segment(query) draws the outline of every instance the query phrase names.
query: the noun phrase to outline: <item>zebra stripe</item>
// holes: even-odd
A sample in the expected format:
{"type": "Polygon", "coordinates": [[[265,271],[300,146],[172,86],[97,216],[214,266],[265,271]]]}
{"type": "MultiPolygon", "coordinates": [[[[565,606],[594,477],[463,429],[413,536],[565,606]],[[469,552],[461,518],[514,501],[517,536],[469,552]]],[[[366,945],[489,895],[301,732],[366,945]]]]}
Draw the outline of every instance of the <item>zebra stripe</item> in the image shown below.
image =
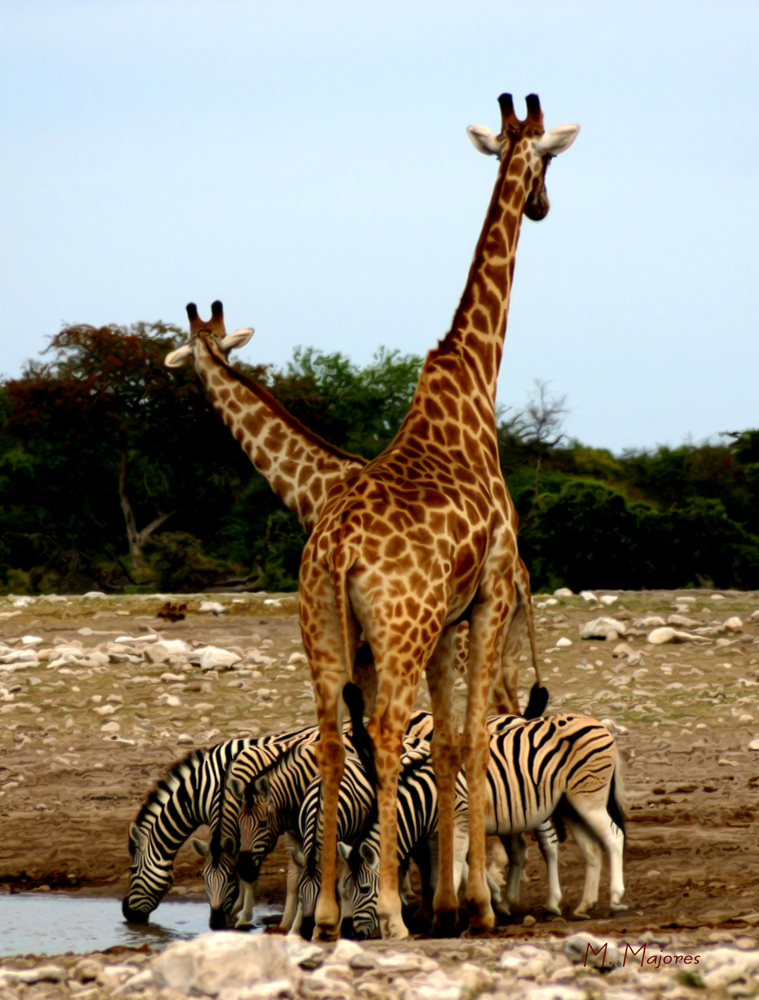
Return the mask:
{"type": "Polygon", "coordinates": [[[212,747],[192,751],[174,765],[149,794],[129,830],[129,850],[131,857],[129,889],[122,903],[123,916],[130,922],[144,923],[173,882],[173,863],[179,848],[198,826],[211,823],[218,813],[222,787],[228,768],[240,753],[252,746],[261,746],[300,738],[303,733],[316,728],[251,739],[235,739],[222,742],[212,747]]]}
{"type": "MultiPolygon", "coordinates": [[[[555,913],[561,900],[556,853],[556,839],[546,821],[556,811],[568,824],[586,860],[586,881],[582,900],[574,915],[585,917],[597,902],[600,867],[599,843],[610,857],[611,911],[624,912],[622,866],[623,831],[621,810],[615,800],[615,774],[618,781],[616,744],[608,730],[596,720],[564,712],[533,720],[513,718],[490,719],[490,760],[487,772],[488,806],[487,833],[500,835],[511,861],[505,909],[516,900],[527,848],[522,835],[524,830],[535,829],[548,867],[549,893],[547,908],[555,913]]],[[[341,892],[352,913],[355,931],[369,935],[378,925],[377,915],[379,829],[378,824],[346,855],[350,869],[341,884],[341,892]]],[[[415,791],[415,804],[410,807],[399,804],[398,829],[404,852],[408,850],[408,831],[420,827],[413,809],[422,810],[425,802],[411,781],[407,786],[415,791]]],[[[467,806],[468,792],[461,779],[457,783],[456,809],[467,806]]],[[[399,789],[408,782],[404,772],[399,781],[399,789]]]]}
{"type": "MultiPolygon", "coordinates": [[[[296,746],[292,746],[274,763],[263,763],[259,750],[251,748],[239,755],[232,768],[221,808],[221,845],[224,852],[237,856],[237,874],[243,886],[245,905],[237,920],[237,926],[242,926],[251,920],[254,886],[263,860],[274,848],[281,833],[288,833],[300,837],[299,813],[311,783],[317,779],[319,771],[314,744],[305,740],[296,746]]],[[[418,711],[411,716],[408,730],[416,736],[429,735],[433,732],[433,720],[430,712],[418,711]]],[[[281,926],[288,927],[295,913],[295,899],[289,892],[281,926]]],[[[347,749],[354,751],[352,736],[344,730],[344,741],[347,749]]]]}

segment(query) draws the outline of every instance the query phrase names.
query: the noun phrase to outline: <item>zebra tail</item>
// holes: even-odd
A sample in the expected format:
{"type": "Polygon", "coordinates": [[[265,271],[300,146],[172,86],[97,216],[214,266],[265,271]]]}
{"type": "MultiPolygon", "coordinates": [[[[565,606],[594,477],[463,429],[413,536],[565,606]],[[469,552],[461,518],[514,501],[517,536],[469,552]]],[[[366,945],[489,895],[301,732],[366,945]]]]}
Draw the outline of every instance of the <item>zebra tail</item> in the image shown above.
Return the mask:
{"type": "Polygon", "coordinates": [[[607,804],[607,811],[614,824],[625,834],[625,821],[622,809],[622,795],[623,789],[621,771],[617,762],[610,784],[609,798],[607,804]]]}
{"type": "Polygon", "coordinates": [[[550,695],[547,689],[536,682],[531,689],[528,703],[523,714],[524,719],[534,719],[540,717],[544,712],[549,700],[550,695]]]}
{"type": "Polygon", "coordinates": [[[373,743],[364,725],[363,717],[364,705],[363,695],[360,688],[352,682],[347,682],[343,688],[343,699],[350,713],[353,743],[364,770],[372,785],[376,790],[377,782],[373,743]]]}

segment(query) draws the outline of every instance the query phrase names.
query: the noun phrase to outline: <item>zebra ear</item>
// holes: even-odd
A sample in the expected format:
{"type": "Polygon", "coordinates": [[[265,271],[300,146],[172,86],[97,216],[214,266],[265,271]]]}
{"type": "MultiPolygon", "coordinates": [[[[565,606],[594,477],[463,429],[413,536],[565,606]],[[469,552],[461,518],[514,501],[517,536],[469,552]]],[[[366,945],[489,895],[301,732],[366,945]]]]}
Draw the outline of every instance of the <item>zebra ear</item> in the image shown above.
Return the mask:
{"type": "Polygon", "coordinates": [[[243,781],[239,778],[235,776],[229,776],[227,783],[227,789],[233,797],[241,801],[244,800],[245,792],[245,786],[243,781]]]}
{"type": "Polygon", "coordinates": [[[138,827],[136,823],[132,822],[129,826],[129,835],[130,843],[134,844],[136,849],[144,852],[147,844],[147,837],[142,830],[138,827]]]}
{"type": "Polygon", "coordinates": [[[198,838],[192,837],[190,840],[190,845],[193,850],[198,856],[207,858],[210,854],[210,844],[198,838]]]}
{"type": "Polygon", "coordinates": [[[379,858],[376,852],[369,843],[365,842],[360,845],[359,851],[360,855],[370,868],[378,871],[379,865],[379,858]]]}
{"type": "Polygon", "coordinates": [[[302,851],[296,848],[291,852],[290,856],[292,860],[297,867],[302,870],[305,868],[306,862],[305,857],[302,852],[302,851]]]}
{"type": "Polygon", "coordinates": [[[270,784],[268,778],[265,776],[259,776],[254,782],[253,786],[255,794],[260,797],[268,800],[270,796],[270,784]]]}
{"type": "Polygon", "coordinates": [[[342,842],[338,842],[337,846],[338,854],[341,860],[347,862],[350,856],[352,850],[352,846],[342,842]]]}

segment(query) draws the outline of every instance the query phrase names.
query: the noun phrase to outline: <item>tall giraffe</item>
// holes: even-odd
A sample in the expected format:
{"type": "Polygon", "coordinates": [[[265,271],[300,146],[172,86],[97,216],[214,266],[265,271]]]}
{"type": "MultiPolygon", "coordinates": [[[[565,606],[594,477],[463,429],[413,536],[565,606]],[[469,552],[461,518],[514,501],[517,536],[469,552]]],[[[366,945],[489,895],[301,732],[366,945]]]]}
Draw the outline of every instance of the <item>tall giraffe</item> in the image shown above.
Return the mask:
{"type": "Polygon", "coordinates": [[[517,120],[510,94],[499,97],[503,127],[497,138],[488,128],[474,127],[468,131],[477,148],[500,157],[500,169],[465,289],[448,334],[426,358],[409,412],[392,445],[357,474],[348,488],[329,500],[304,549],[300,577],[300,616],[304,644],[312,672],[320,728],[319,759],[323,790],[322,887],[316,911],[316,936],[332,939],[338,932],[339,909],[335,897],[336,807],[345,754],[341,736],[343,686],[348,681],[361,631],[372,649],[379,689],[369,725],[375,752],[381,844],[381,869],[378,911],[383,937],[405,938],[397,881],[396,792],[401,742],[422,672],[426,670],[435,721],[433,758],[439,793],[440,881],[435,896],[436,934],[449,933],[454,928],[457,903],[452,884],[454,784],[460,761],[451,691],[456,624],[469,620],[468,696],[463,750],[470,795],[470,871],[467,889],[472,931],[491,929],[495,923],[485,872],[485,777],[488,749],[486,721],[488,690],[516,609],[519,571],[515,511],[509,501],[498,458],[495,395],[521,217],[541,220],[549,209],[544,180],[548,161],[572,143],[579,126],[562,126],[545,133],[539,99],[528,95],[526,120],[517,120]]]}
{"type": "MultiPolygon", "coordinates": [[[[209,394],[210,401],[255,467],[309,533],[318,521],[327,496],[351,485],[355,475],[367,464],[367,460],[336,448],[311,431],[289,412],[264,388],[254,380],[233,368],[228,361],[229,352],[249,342],[255,331],[246,329],[226,334],[221,301],[212,303],[212,318],[207,323],[200,319],[194,302],[186,306],[190,324],[190,341],[167,356],[164,364],[175,369],[191,360],[209,394]]],[[[519,713],[516,696],[516,679],[519,667],[519,656],[524,640],[528,641],[536,674],[538,667],[527,569],[521,563],[524,584],[520,587],[522,620],[510,631],[512,653],[492,691],[491,708],[494,714],[519,713]]],[[[371,689],[372,676],[370,670],[364,683],[371,689]]],[[[357,666],[369,668],[364,658],[359,658],[357,666]]],[[[459,635],[459,646],[466,643],[466,634],[459,635]]]]}

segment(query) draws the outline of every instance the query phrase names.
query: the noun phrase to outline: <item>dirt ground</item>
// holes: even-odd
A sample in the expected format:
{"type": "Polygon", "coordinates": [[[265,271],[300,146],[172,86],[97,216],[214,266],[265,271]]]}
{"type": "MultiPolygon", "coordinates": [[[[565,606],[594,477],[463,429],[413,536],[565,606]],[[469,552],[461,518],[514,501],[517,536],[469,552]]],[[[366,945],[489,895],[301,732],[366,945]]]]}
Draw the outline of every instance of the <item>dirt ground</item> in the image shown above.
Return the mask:
{"type": "MultiPolygon", "coordinates": [[[[127,885],[127,828],[154,782],[186,751],[230,737],[276,731],[315,721],[308,669],[302,655],[294,594],[268,605],[271,595],[212,595],[226,609],[221,614],[199,613],[201,595],[194,595],[185,620],[171,624],[155,616],[166,597],[39,599],[21,609],[12,598],[0,599],[0,641],[12,649],[35,648],[44,657],[38,665],[0,664],[0,891],[73,891],[123,896],[127,885]],[[85,653],[126,636],[132,640],[157,635],[202,647],[208,644],[238,651],[243,659],[233,670],[209,672],[177,660],[152,664],[138,655],[87,661],[85,653]],[[64,666],[49,666],[44,651],[74,641],[82,643],[82,656],[64,666]]],[[[759,805],[759,623],[758,593],[697,591],[611,593],[617,600],[607,605],[577,597],[535,599],[542,672],[552,696],[550,707],[581,711],[608,722],[625,757],[628,828],[625,875],[629,914],[610,919],[606,874],[596,918],[583,926],[628,935],[645,930],[707,928],[755,936],[759,917],[759,849],[755,822],[759,805]],[[656,645],[646,642],[653,625],[635,626],[643,618],[676,614],[717,630],[701,642],[656,645]],[[579,638],[582,625],[601,616],[613,616],[639,634],[611,640],[579,638]],[[620,640],[643,659],[632,663],[615,650],[620,640]]],[[[584,868],[577,848],[569,841],[559,854],[566,917],[544,922],[540,906],[546,880],[536,847],[532,847],[521,901],[505,934],[525,934],[524,916],[534,935],[578,927],[568,912],[580,899],[584,868]]],[[[198,860],[184,847],[176,862],[173,895],[193,897],[202,890],[198,860]]],[[[278,851],[269,860],[260,883],[265,901],[283,900],[284,854],[278,851]]],[[[524,692],[534,679],[524,673],[524,692]]]]}

